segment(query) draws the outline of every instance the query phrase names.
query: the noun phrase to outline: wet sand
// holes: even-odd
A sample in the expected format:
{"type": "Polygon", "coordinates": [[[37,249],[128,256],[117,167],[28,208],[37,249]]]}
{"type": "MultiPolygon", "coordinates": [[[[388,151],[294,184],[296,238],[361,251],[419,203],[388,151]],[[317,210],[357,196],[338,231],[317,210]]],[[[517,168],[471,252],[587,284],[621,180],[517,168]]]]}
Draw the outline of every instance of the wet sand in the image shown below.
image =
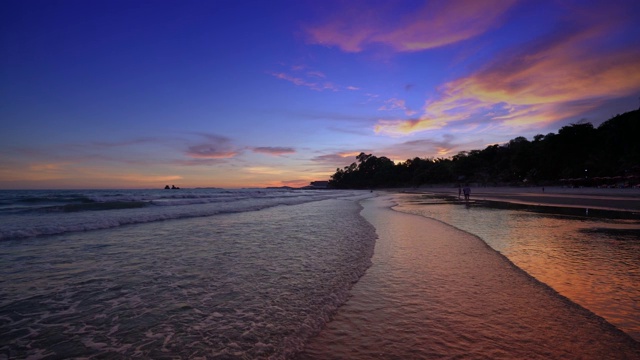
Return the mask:
{"type": "Polygon", "coordinates": [[[435,220],[390,210],[392,196],[382,196],[364,201],[362,215],[375,226],[378,236],[372,265],[352,289],[350,298],[321,333],[310,341],[299,359],[429,359],[434,358],[509,359],[516,358],[539,359],[557,358],[572,359],[640,359],[640,344],[601,318],[568,300],[516,267],[502,255],[488,247],[481,239],[435,220]]]}
{"type": "MultiPolygon", "coordinates": [[[[569,207],[624,211],[640,211],[640,189],[614,189],[546,187],[543,191],[542,187],[519,188],[511,187],[471,187],[471,200],[482,200],[499,201],[535,205],[569,207]]],[[[404,192],[429,193],[458,197],[458,188],[451,188],[435,187],[432,188],[405,189],[404,192]]]]}

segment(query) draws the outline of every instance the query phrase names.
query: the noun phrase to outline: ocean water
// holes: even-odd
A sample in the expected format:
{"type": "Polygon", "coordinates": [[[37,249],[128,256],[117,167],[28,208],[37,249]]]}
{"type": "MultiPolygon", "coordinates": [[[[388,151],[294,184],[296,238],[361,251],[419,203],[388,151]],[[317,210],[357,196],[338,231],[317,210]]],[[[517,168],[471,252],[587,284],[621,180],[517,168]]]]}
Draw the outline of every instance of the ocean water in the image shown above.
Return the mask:
{"type": "Polygon", "coordinates": [[[640,359],[640,344],[632,339],[637,321],[637,223],[628,219],[584,219],[512,209],[468,207],[414,195],[377,196],[367,191],[318,191],[186,189],[178,190],[76,191],[0,191],[0,359],[125,358],[162,359],[401,359],[459,358],[498,359],[525,358],[640,359]],[[608,305],[601,310],[581,300],[580,294],[608,305]],[[567,283],[574,293],[561,289],[557,283],[567,283]],[[620,265],[611,265],[611,258],[620,259],[620,265]]]}
{"type": "Polygon", "coordinates": [[[158,191],[33,191],[0,193],[0,358],[21,359],[106,358],[213,358],[220,359],[287,358],[301,349],[308,338],[325,325],[338,307],[346,301],[349,290],[369,266],[376,236],[373,228],[360,214],[359,200],[372,195],[368,192],[194,189],[158,191]]]}
{"type": "Polygon", "coordinates": [[[562,208],[499,203],[487,201],[477,201],[469,204],[441,196],[407,194],[397,196],[398,204],[396,210],[436,219],[477,236],[529,274],[578,304],[601,316],[640,342],[640,213],[590,210],[578,208],[562,208]]]}

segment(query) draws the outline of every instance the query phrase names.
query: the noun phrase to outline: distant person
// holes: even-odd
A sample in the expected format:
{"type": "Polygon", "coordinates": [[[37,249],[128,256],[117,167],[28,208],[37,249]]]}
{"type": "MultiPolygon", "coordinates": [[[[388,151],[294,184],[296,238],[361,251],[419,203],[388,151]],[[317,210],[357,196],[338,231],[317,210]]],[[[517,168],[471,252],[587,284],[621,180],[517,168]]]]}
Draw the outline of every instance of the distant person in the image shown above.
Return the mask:
{"type": "Polygon", "coordinates": [[[470,191],[471,191],[469,186],[467,184],[462,190],[464,194],[465,201],[469,201],[470,197],[470,191]]]}
{"type": "Polygon", "coordinates": [[[458,198],[460,199],[461,197],[462,189],[461,185],[458,185],[458,198]]]}

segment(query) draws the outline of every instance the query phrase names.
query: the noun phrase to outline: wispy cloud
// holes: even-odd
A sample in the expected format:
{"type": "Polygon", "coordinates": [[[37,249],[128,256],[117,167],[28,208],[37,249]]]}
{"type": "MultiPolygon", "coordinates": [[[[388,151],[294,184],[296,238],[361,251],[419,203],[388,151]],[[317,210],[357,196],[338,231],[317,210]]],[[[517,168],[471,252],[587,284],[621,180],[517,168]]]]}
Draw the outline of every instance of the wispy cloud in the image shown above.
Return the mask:
{"type": "Polygon", "coordinates": [[[285,80],[290,82],[298,86],[301,86],[309,88],[313,90],[320,91],[329,90],[334,91],[338,91],[338,87],[334,84],[330,82],[324,82],[310,81],[306,79],[281,72],[269,72],[269,74],[279,79],[285,80]]]}
{"type": "Polygon", "coordinates": [[[243,169],[244,171],[252,174],[265,175],[279,175],[285,173],[285,172],[286,171],[281,168],[264,166],[255,166],[251,167],[247,167],[243,169]]]}
{"type": "Polygon", "coordinates": [[[205,139],[205,141],[188,147],[186,151],[186,155],[192,158],[201,159],[225,159],[234,157],[239,154],[239,151],[235,149],[230,139],[222,136],[211,134],[201,134],[205,139]]]}
{"type": "Polygon", "coordinates": [[[267,73],[279,79],[290,82],[295,85],[305,87],[317,91],[341,91],[345,90],[356,91],[360,89],[354,85],[345,86],[341,86],[329,81],[324,73],[320,71],[308,69],[309,67],[302,65],[291,66],[288,71],[269,71],[267,73]]]}
{"type": "Polygon", "coordinates": [[[500,23],[502,16],[517,2],[513,0],[489,0],[485,1],[465,0],[452,0],[440,2],[431,1],[417,7],[409,8],[401,2],[395,3],[379,3],[374,5],[370,2],[362,1],[352,1],[343,3],[342,8],[334,12],[334,16],[319,24],[307,26],[305,30],[309,34],[309,43],[336,46],[346,52],[359,52],[374,44],[383,44],[398,52],[411,52],[435,48],[455,43],[480,35],[500,23]],[[389,15],[384,17],[378,15],[382,13],[389,15]]]}
{"type": "Polygon", "coordinates": [[[127,174],[118,174],[114,176],[117,180],[125,182],[138,183],[146,183],[171,182],[178,181],[184,179],[184,177],[179,175],[154,175],[140,174],[131,173],[127,174]]]}
{"type": "Polygon", "coordinates": [[[469,144],[460,144],[458,139],[452,134],[443,134],[440,139],[434,138],[421,139],[404,142],[393,146],[393,148],[388,150],[391,156],[406,158],[413,156],[424,157],[428,157],[433,154],[439,157],[443,157],[450,156],[463,146],[467,146],[469,144]]]}
{"type": "Polygon", "coordinates": [[[30,164],[28,167],[30,171],[42,172],[51,173],[57,173],[61,172],[66,171],[66,167],[70,164],[68,163],[33,163],[35,164],[30,164]]]}
{"type": "Polygon", "coordinates": [[[493,62],[473,74],[444,84],[439,90],[439,97],[426,103],[420,118],[379,121],[374,128],[376,132],[392,135],[400,135],[441,128],[453,123],[474,119],[479,122],[499,124],[503,126],[518,127],[542,126],[581,114],[598,106],[605,100],[634,94],[640,90],[640,51],[636,49],[617,49],[607,45],[606,40],[612,30],[609,23],[568,26],[544,39],[534,42],[519,50],[504,53],[493,62]],[[594,51],[599,46],[602,51],[594,51]]]}
{"type": "Polygon", "coordinates": [[[131,146],[162,142],[166,140],[156,137],[139,137],[139,138],[123,140],[119,141],[97,141],[90,144],[93,146],[99,148],[118,148],[124,146],[131,146]]]}
{"type": "Polygon", "coordinates": [[[327,154],[317,156],[312,158],[312,161],[330,165],[333,166],[344,166],[345,163],[350,163],[355,161],[356,156],[360,154],[360,152],[367,152],[365,149],[360,151],[346,151],[327,154]]]}
{"type": "Polygon", "coordinates": [[[405,100],[394,98],[386,100],[382,106],[377,109],[379,110],[386,111],[399,110],[404,111],[407,116],[411,116],[416,115],[417,111],[407,108],[405,100]]]}
{"type": "Polygon", "coordinates": [[[292,154],[296,152],[294,148],[288,147],[256,147],[252,148],[253,152],[277,156],[288,154],[292,154]]]}

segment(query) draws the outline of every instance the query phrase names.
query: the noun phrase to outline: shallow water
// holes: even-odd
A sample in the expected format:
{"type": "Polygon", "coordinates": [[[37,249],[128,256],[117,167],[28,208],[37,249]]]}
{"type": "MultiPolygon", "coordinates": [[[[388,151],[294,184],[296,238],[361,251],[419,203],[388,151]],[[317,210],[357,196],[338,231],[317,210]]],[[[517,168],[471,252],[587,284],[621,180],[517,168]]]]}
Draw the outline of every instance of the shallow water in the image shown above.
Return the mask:
{"type": "Polygon", "coordinates": [[[339,310],[334,318],[319,335],[311,339],[298,359],[431,359],[435,358],[504,359],[632,359],[640,357],[640,344],[599,317],[568,300],[516,267],[506,258],[487,246],[481,239],[439,221],[391,210],[392,198],[364,200],[363,216],[375,226],[378,234],[372,265],[351,291],[351,298],[339,310]]]}
{"type": "Polygon", "coordinates": [[[640,257],[640,219],[628,213],[604,212],[599,217],[597,211],[592,210],[588,213],[583,209],[568,209],[517,205],[511,206],[489,202],[475,202],[469,206],[457,201],[443,203],[442,199],[421,195],[400,195],[397,210],[436,219],[476,235],[528,273],[570,299],[599,315],[640,341],[640,257]]]}
{"type": "MultiPolygon", "coordinates": [[[[314,191],[243,191],[195,190],[182,192],[141,191],[73,193],[65,192],[26,194],[26,206],[14,195],[2,197],[0,209],[0,265],[0,359],[115,358],[214,358],[219,359],[292,358],[388,358],[640,358],[639,345],[600,318],[560,296],[513,265],[478,238],[432,219],[390,210],[391,200],[373,201],[369,192],[314,191]],[[60,210],[71,203],[73,211],[60,210]],[[129,203],[145,203],[140,208],[129,203]]],[[[613,235],[620,241],[630,234],[623,228],[590,228],[586,233],[613,235]]],[[[427,209],[431,207],[395,198],[409,209],[427,209]]],[[[456,211],[435,211],[455,219],[456,211]]]]}
{"type": "MultiPolygon", "coordinates": [[[[344,197],[315,201],[313,193],[306,203],[210,216],[129,225],[106,229],[24,239],[0,241],[0,358],[58,359],[63,358],[218,358],[248,359],[259,358],[286,358],[301,349],[308,337],[320,329],[339,305],[346,300],[349,289],[369,265],[375,239],[374,229],[360,215],[359,198],[371,196],[367,193],[339,193],[344,197]]],[[[319,196],[330,197],[328,192],[319,196]]]]}

